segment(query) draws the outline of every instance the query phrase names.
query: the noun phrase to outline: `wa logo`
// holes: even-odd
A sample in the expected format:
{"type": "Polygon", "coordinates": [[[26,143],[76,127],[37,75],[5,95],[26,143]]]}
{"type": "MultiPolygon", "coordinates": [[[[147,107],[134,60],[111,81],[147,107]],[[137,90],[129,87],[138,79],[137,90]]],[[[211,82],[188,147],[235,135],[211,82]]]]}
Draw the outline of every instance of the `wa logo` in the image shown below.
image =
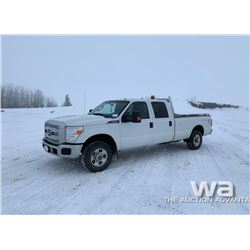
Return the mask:
{"type": "Polygon", "coordinates": [[[234,187],[232,183],[233,182],[225,181],[213,181],[210,186],[207,181],[203,181],[199,184],[193,181],[191,181],[191,185],[195,196],[198,197],[206,196],[208,197],[212,197],[216,194],[221,197],[233,197],[234,195],[234,187]]]}

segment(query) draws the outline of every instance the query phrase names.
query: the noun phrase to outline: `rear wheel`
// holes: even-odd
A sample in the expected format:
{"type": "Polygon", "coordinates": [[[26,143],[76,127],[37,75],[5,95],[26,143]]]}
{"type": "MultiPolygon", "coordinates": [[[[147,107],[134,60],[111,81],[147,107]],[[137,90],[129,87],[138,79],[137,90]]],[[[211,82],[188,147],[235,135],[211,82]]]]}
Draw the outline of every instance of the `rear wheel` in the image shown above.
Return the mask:
{"type": "Polygon", "coordinates": [[[105,170],[110,164],[112,159],[112,151],[110,147],[107,143],[101,141],[97,141],[88,145],[83,156],[84,162],[86,167],[92,172],[97,172],[105,170]]]}
{"type": "Polygon", "coordinates": [[[187,141],[187,147],[192,150],[198,150],[202,144],[202,135],[200,131],[196,130],[194,130],[191,135],[189,139],[187,141]]]}

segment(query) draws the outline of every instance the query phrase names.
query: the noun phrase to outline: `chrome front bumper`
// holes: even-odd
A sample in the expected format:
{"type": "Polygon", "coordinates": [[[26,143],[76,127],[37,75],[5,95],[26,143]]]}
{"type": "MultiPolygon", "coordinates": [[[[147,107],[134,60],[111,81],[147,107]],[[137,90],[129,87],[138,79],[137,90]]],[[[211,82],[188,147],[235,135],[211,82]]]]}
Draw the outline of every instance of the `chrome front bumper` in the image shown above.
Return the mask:
{"type": "Polygon", "coordinates": [[[42,145],[44,149],[47,153],[61,157],[75,159],[73,158],[78,158],[81,154],[82,145],[80,144],[65,144],[57,145],[50,142],[43,138],[42,143],[42,145]]]}

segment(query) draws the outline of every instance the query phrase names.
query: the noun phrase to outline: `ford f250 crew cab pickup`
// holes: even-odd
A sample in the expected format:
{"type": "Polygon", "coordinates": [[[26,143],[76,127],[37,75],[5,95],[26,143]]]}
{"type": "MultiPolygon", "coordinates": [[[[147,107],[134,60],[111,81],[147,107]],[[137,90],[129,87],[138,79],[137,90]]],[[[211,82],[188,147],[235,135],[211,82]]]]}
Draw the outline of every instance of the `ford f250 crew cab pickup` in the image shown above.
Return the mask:
{"type": "Polygon", "coordinates": [[[156,99],[153,97],[149,99],[129,99],[105,101],[89,112],[88,115],[70,116],[65,116],[52,119],[45,122],[45,136],[43,139],[42,144],[45,151],[51,154],[68,158],[76,158],[81,157],[83,165],[93,172],[101,171],[107,168],[111,162],[113,154],[117,154],[123,150],[149,145],[171,142],[183,141],[187,143],[188,148],[195,151],[201,147],[203,137],[212,133],[212,120],[210,114],[189,114],[183,115],[175,114],[170,97],[165,99],[156,99]]]}

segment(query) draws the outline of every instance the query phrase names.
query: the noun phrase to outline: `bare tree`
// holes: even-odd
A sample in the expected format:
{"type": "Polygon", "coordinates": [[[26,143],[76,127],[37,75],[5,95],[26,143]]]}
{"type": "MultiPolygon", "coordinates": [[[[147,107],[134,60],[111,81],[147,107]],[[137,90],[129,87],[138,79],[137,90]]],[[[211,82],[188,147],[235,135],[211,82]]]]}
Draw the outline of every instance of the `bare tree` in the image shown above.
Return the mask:
{"type": "Polygon", "coordinates": [[[42,107],[53,107],[57,106],[57,104],[53,97],[48,97],[46,98],[42,91],[38,89],[33,92],[32,90],[25,88],[24,87],[11,84],[4,84],[6,85],[1,85],[1,107],[4,108],[21,108],[42,107]]]}
{"type": "Polygon", "coordinates": [[[35,90],[34,94],[33,107],[44,107],[45,105],[45,97],[43,93],[40,89],[36,89],[38,90],[35,90]]]}
{"type": "Polygon", "coordinates": [[[55,100],[53,99],[55,98],[50,97],[46,97],[46,105],[45,103],[46,107],[57,107],[57,104],[55,100]]]}

